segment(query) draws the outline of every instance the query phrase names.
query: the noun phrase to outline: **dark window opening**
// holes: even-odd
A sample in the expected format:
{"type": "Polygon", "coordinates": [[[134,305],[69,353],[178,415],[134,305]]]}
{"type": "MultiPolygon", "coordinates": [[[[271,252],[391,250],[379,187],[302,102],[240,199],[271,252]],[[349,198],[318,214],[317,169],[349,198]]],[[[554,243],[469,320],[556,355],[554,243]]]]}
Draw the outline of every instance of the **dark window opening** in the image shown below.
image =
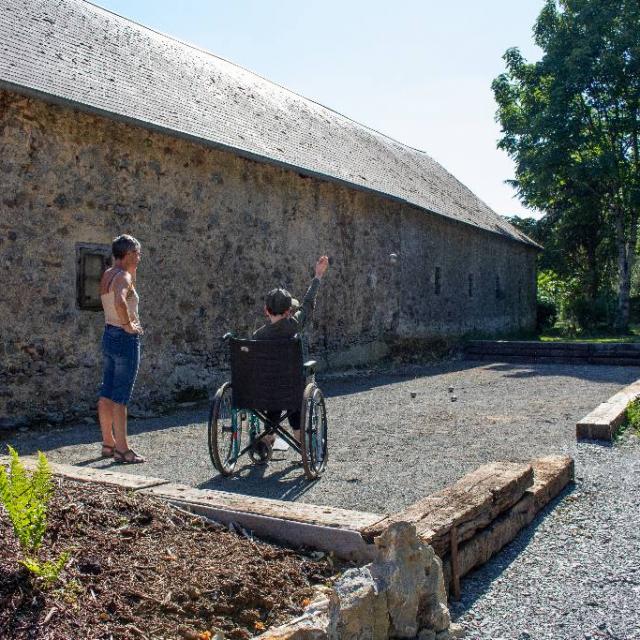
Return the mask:
{"type": "Polygon", "coordinates": [[[436,295],[440,295],[441,291],[441,268],[439,267],[435,267],[434,286],[434,291],[436,295]]]}
{"type": "Polygon", "coordinates": [[[76,246],[76,254],[77,274],[76,282],[77,304],[80,309],[97,311],[102,309],[99,290],[101,277],[105,270],[111,265],[111,249],[110,245],[84,244],[76,246]]]}
{"type": "Polygon", "coordinates": [[[495,288],[495,295],[497,300],[503,299],[503,292],[500,277],[499,275],[496,275],[495,288]]]}
{"type": "Polygon", "coordinates": [[[520,282],[518,285],[518,303],[521,304],[522,300],[522,286],[520,282]]]}
{"type": "Polygon", "coordinates": [[[473,297],[474,293],[474,283],[473,274],[469,274],[468,279],[468,295],[469,297],[473,297]]]}

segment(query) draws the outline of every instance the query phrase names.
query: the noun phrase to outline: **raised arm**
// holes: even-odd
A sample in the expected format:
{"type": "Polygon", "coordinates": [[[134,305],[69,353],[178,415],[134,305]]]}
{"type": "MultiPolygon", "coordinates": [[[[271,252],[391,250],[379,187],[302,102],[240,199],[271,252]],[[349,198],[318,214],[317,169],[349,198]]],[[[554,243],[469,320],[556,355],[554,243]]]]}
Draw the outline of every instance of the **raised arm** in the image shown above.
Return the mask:
{"type": "Polygon", "coordinates": [[[310,285],[302,301],[300,309],[295,313],[293,317],[298,324],[301,330],[312,315],[315,305],[315,301],[322,277],[325,275],[329,265],[329,260],[326,255],[319,258],[315,266],[315,276],[310,285]]]}

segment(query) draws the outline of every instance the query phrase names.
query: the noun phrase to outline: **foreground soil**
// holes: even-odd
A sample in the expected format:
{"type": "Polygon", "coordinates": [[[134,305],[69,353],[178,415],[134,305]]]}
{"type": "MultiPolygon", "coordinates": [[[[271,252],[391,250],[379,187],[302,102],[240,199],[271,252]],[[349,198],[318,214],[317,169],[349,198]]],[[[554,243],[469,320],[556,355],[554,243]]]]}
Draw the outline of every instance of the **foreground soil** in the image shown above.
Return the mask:
{"type": "Polygon", "coordinates": [[[246,639],[299,614],[312,592],[312,584],[325,582],[334,571],[329,562],[317,562],[308,557],[222,528],[139,494],[115,488],[56,480],[58,486],[49,509],[49,524],[41,555],[52,559],[65,550],[72,554],[59,582],[48,590],[34,581],[18,563],[19,547],[7,517],[0,512],[0,637],[4,640],[42,639],[47,640],[139,638],[208,640],[219,629],[226,638],[246,639]]]}

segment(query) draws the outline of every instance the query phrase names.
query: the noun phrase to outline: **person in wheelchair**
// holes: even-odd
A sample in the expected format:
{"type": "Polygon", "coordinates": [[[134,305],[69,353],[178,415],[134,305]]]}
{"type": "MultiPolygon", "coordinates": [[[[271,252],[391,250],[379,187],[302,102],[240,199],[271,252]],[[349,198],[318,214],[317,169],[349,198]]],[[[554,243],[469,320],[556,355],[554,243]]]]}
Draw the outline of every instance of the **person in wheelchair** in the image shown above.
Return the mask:
{"type": "MultiPolygon", "coordinates": [[[[257,340],[269,340],[289,338],[301,333],[305,325],[312,315],[315,307],[315,302],[322,277],[326,274],[329,264],[328,256],[324,255],[317,260],[315,267],[315,275],[297,311],[292,312],[292,296],[286,289],[276,288],[269,291],[265,298],[264,312],[269,321],[254,332],[253,338],[257,340]]],[[[300,442],[300,412],[298,411],[289,416],[289,422],[295,438],[300,442]]],[[[277,421],[280,415],[277,411],[271,411],[266,414],[270,420],[277,421]]],[[[275,440],[275,434],[265,440],[271,445],[275,440]]]]}

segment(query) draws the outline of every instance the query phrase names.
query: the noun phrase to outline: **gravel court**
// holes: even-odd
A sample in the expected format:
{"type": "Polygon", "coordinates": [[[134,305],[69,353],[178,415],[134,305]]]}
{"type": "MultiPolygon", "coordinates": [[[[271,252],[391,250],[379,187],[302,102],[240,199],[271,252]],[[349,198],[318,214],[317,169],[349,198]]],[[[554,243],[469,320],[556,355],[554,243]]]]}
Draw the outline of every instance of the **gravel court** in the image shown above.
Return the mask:
{"type": "MultiPolygon", "coordinates": [[[[627,433],[614,447],[575,442],[575,422],[626,384],[640,378],[640,368],[566,365],[537,365],[454,361],[426,367],[408,366],[401,369],[320,380],[326,394],[331,434],[329,467],[321,481],[309,485],[292,453],[278,453],[269,467],[242,466],[237,478],[217,478],[207,457],[205,407],[190,408],[161,418],[131,421],[132,444],[150,459],[148,463],[114,469],[152,475],[195,486],[379,512],[395,511],[448,484],[483,463],[495,460],[525,460],[552,453],[567,453],[576,459],[576,486],[568,490],[509,545],[483,567],[462,580],[462,601],[452,604],[452,615],[464,626],[469,640],[594,639],[640,640],[640,535],[637,524],[640,520],[640,439],[627,433]]],[[[97,459],[97,426],[84,424],[51,430],[20,433],[4,438],[25,454],[42,448],[53,461],[109,468],[110,462],[97,459]]]]}
{"type": "Polygon", "coordinates": [[[73,425],[52,430],[18,433],[9,440],[24,454],[41,448],[55,462],[117,468],[123,471],[154,476],[199,487],[376,512],[396,511],[451,483],[483,463],[496,460],[528,460],[537,456],[560,453],[576,456],[575,423],[599,403],[607,399],[622,386],[640,378],[640,368],[595,366],[506,364],[464,361],[451,361],[431,366],[407,366],[394,370],[320,379],[320,385],[326,394],[330,436],[328,468],[321,480],[312,484],[305,480],[299,458],[292,451],[275,453],[269,466],[252,466],[247,456],[239,462],[237,475],[229,479],[218,476],[210,463],[206,441],[206,407],[188,408],[168,416],[130,422],[131,445],[148,458],[146,464],[122,466],[97,458],[99,433],[96,424],[73,425]]]}
{"type": "Polygon", "coordinates": [[[640,640],[640,531],[638,527],[640,520],[640,438],[626,433],[614,447],[586,443],[578,445],[576,464],[576,484],[546,508],[539,517],[499,554],[478,570],[463,579],[461,602],[450,603],[452,615],[466,629],[468,640],[557,640],[594,639],[640,640]]]}

